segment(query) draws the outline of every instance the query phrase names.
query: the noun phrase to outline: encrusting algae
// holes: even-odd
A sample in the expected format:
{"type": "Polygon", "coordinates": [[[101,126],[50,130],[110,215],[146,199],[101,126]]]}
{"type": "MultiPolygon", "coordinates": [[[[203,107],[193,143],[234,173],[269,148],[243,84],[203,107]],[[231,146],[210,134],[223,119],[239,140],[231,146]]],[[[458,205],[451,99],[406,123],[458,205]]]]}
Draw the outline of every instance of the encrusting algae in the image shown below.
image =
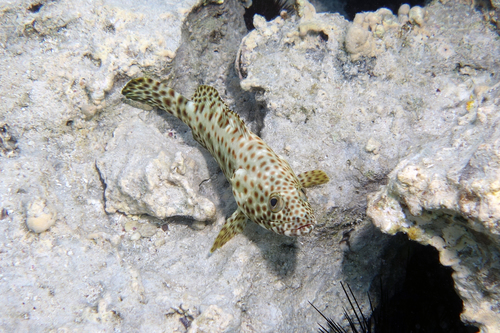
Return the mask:
{"type": "Polygon", "coordinates": [[[248,218],[268,230],[289,236],[297,236],[310,233],[317,222],[303,189],[313,186],[327,183],[330,179],[323,171],[315,170],[296,175],[286,161],[279,156],[261,139],[247,128],[238,115],[230,110],[213,87],[202,85],[198,87],[191,101],[169,88],[165,84],[149,78],[136,78],[127,83],[122,92],[127,98],[145,103],[163,109],[180,119],[191,128],[194,139],[209,151],[216,160],[232,187],[233,194],[238,206],[237,210],[226,220],[210,251],[212,252],[221,247],[238,233],[242,232],[248,218]]]}

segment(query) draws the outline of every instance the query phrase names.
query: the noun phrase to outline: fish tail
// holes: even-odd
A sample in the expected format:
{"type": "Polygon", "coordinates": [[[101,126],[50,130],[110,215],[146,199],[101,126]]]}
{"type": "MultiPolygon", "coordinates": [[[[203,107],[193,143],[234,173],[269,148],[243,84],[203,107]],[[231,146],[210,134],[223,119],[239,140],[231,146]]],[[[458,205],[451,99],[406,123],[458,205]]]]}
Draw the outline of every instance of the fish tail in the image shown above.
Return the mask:
{"type": "Polygon", "coordinates": [[[166,111],[180,119],[184,122],[189,125],[188,119],[189,119],[188,113],[190,108],[196,109],[196,105],[163,83],[150,78],[141,77],[129,81],[122,90],[122,94],[128,98],[133,100],[142,102],[152,106],[160,108],[166,111]]]}

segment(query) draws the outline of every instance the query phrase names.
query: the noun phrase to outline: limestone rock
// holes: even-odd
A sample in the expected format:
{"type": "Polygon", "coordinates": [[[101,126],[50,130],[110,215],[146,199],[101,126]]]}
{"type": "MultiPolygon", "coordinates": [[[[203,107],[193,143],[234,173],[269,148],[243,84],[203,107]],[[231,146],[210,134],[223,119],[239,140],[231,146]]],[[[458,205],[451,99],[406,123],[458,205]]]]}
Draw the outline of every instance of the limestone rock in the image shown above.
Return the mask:
{"type": "Polygon", "coordinates": [[[237,63],[242,79],[241,88],[252,91],[269,107],[262,136],[279,153],[285,154],[296,172],[315,168],[325,170],[332,180],[319,191],[311,189],[308,193],[314,209],[326,227],[330,222],[329,207],[366,208],[366,194],[384,188],[369,200],[368,212],[380,229],[391,234],[403,230],[413,239],[441,250],[441,263],[453,267],[458,293],[464,302],[464,320],[491,332],[498,331],[498,283],[499,232],[498,201],[498,139],[499,77],[489,73],[497,73],[500,69],[493,59],[500,57],[500,44],[496,35],[483,28],[483,20],[466,6],[454,3],[446,5],[435,3],[425,8],[401,8],[399,19],[387,10],[358,14],[352,24],[333,14],[317,14],[307,21],[323,29],[310,29],[307,34],[299,31],[305,19],[272,21],[258,31],[252,31],[243,41],[237,63]],[[276,35],[266,36],[260,31],[278,27],[276,35]],[[468,26],[466,35],[459,32],[463,26],[468,26]],[[479,65],[485,72],[472,70],[479,65]],[[464,65],[457,73],[456,63],[464,65]]]}
{"type": "Polygon", "coordinates": [[[210,333],[227,332],[233,319],[233,316],[225,312],[219,307],[216,305],[210,305],[206,310],[201,313],[191,324],[188,333],[210,333]]]}
{"type": "Polygon", "coordinates": [[[0,7],[0,87],[2,102],[0,143],[0,253],[2,329],[9,332],[42,331],[187,331],[190,322],[209,330],[272,332],[308,332],[323,320],[309,305],[309,300],[331,317],[342,318],[342,294],[339,281],[349,282],[363,309],[370,308],[365,296],[380,274],[399,275],[398,265],[384,266],[386,249],[397,252],[391,237],[380,232],[366,215],[366,194],[386,185],[408,200],[407,210],[400,199],[387,192],[383,213],[388,222],[423,242],[434,232],[428,243],[441,250],[441,262],[456,268],[455,280],[466,309],[463,318],[485,331],[496,331],[496,264],[491,262],[497,250],[494,124],[498,113],[498,36],[479,12],[456,1],[426,5],[423,27],[409,20],[410,8],[403,8],[397,17],[385,9],[362,16],[359,23],[372,37],[375,57],[362,55],[355,61],[345,49],[347,29],[352,24],[338,14],[318,13],[302,0],[301,17],[290,15],[263,22],[242,41],[237,63],[242,86],[232,67],[240,40],[246,33],[241,0],[207,2],[195,0],[169,1],[3,1],[0,7]],[[230,186],[211,156],[197,144],[183,123],[155,109],[145,112],[124,103],[120,90],[130,78],[142,75],[162,79],[188,98],[200,83],[215,86],[226,103],[279,154],[284,156],[296,173],[321,168],[332,178],[330,184],[306,191],[319,223],[311,235],[295,238],[276,235],[251,223],[218,253],[207,254],[225,219],[236,209],[230,186]],[[204,196],[217,205],[217,223],[187,223],[185,216],[158,230],[156,217],[106,213],[122,209],[133,214],[166,215],[168,193],[181,193],[174,201],[189,216],[201,215],[204,196]],[[26,207],[36,197],[43,198],[60,222],[40,236],[26,230],[26,207]],[[456,151],[470,155],[470,167],[458,167],[458,181],[445,160],[467,160],[456,151]],[[452,153],[441,162],[438,157],[447,147],[452,153]],[[470,247],[471,264],[465,255],[470,247]],[[418,159],[419,151],[429,160],[418,159]],[[448,228],[437,228],[448,220],[448,228]]]}
{"type": "Polygon", "coordinates": [[[370,196],[368,207],[368,214],[373,220],[376,226],[388,233],[405,232],[412,239],[424,244],[433,245],[440,253],[441,264],[454,268],[455,285],[464,301],[464,308],[463,318],[473,322],[478,320],[487,332],[500,331],[500,323],[496,304],[500,304],[500,264],[497,259],[500,255],[500,117],[498,117],[499,106],[488,103],[477,111],[482,112],[486,109],[497,110],[492,113],[493,117],[486,122],[476,122],[475,126],[455,129],[451,140],[442,140],[428,144],[415,154],[400,162],[389,176],[389,183],[378,192],[370,196]]]}
{"type": "Polygon", "coordinates": [[[135,118],[122,124],[115,130],[113,139],[108,143],[106,151],[96,164],[105,184],[106,211],[111,213],[120,212],[130,215],[146,214],[161,219],[176,216],[188,217],[200,221],[213,219],[215,215],[215,205],[209,200],[199,195],[195,190],[202,181],[209,178],[203,156],[193,148],[187,147],[176,143],[174,139],[165,137],[153,126],[145,124],[142,120],[135,118]]]}
{"type": "Polygon", "coordinates": [[[40,233],[46,231],[55,224],[56,220],[56,212],[54,212],[52,208],[47,205],[46,200],[40,198],[36,198],[27,206],[26,215],[27,215],[26,222],[28,229],[36,233],[40,233]]]}

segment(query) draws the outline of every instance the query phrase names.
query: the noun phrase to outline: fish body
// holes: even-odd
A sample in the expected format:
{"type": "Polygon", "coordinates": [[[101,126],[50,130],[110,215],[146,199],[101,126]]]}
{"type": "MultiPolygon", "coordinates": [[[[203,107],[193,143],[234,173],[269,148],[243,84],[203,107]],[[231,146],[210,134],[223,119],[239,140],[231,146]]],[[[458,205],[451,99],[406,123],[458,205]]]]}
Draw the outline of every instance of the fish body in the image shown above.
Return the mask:
{"type": "Polygon", "coordinates": [[[316,223],[315,217],[303,189],[311,186],[323,184],[330,180],[323,171],[317,170],[309,171],[296,176],[286,160],[279,156],[260,138],[249,130],[237,114],[229,110],[214,87],[200,85],[190,101],[162,83],[149,78],[132,79],[123,89],[121,93],[128,98],[161,108],[180,119],[191,128],[194,139],[209,151],[216,160],[232,187],[232,191],[239,208],[226,220],[210,251],[215,251],[244,229],[248,218],[263,227],[276,233],[291,236],[296,236],[310,233],[316,223]]]}

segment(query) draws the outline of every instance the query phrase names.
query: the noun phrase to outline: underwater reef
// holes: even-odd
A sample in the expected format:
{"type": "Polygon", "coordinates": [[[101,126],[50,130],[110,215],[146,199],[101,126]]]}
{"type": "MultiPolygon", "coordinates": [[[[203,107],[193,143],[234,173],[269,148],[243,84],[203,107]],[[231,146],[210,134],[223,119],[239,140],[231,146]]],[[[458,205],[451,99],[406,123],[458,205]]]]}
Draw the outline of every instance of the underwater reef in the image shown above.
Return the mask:
{"type": "Polygon", "coordinates": [[[500,42],[497,23],[500,5],[497,0],[485,5],[462,0],[433,1],[424,6],[407,5],[358,13],[350,20],[336,12],[319,12],[328,6],[317,1],[276,2],[279,12],[250,14],[252,1],[229,0],[135,1],[104,0],[97,2],[19,0],[0,3],[0,294],[0,331],[37,331],[317,332],[319,323],[328,329],[322,316],[311,305],[349,331],[351,327],[343,318],[347,303],[341,281],[358,302],[355,308],[367,318],[385,304],[400,308],[406,278],[419,276],[414,269],[435,281],[437,289],[447,283],[454,320],[448,320],[442,307],[432,312],[442,332],[460,325],[471,332],[500,332],[500,199],[500,125],[500,42]],[[123,98],[119,91],[132,79],[145,76],[159,80],[189,98],[201,83],[215,87],[227,105],[298,174],[307,170],[324,169],[331,182],[305,191],[318,222],[310,235],[295,237],[280,236],[249,222],[243,232],[210,256],[209,251],[226,218],[237,208],[230,185],[210,153],[197,143],[184,123],[160,110],[123,98]],[[423,251],[424,260],[416,261],[416,243],[436,249],[433,254],[423,251]]]}

